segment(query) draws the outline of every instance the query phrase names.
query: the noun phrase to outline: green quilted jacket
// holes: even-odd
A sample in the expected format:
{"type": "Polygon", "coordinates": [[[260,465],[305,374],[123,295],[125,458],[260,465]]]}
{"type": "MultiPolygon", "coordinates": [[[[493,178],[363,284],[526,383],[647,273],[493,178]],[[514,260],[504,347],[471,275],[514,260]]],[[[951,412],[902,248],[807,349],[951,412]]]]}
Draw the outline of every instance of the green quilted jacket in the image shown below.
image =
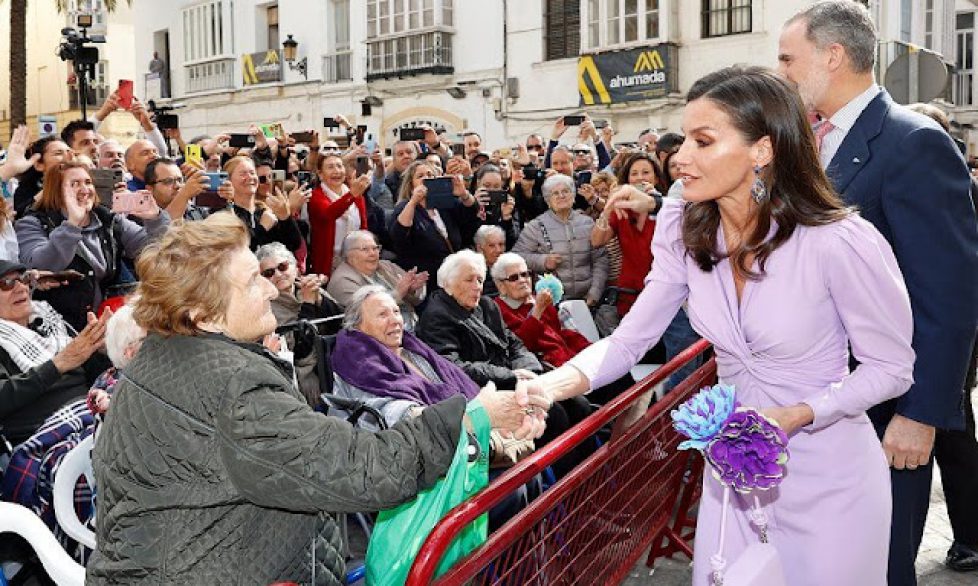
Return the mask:
{"type": "Polygon", "coordinates": [[[151,334],[123,375],[92,455],[98,496],[97,547],[88,565],[86,584],[267,584],[285,580],[308,584],[341,585],[345,569],[337,525],[328,513],[376,510],[397,506],[432,484],[448,470],[458,440],[466,401],[461,395],[437,404],[383,432],[373,433],[355,429],[344,421],[314,412],[291,384],[290,367],[272,358],[257,345],[236,343],[220,336],[162,338],[151,334]]]}

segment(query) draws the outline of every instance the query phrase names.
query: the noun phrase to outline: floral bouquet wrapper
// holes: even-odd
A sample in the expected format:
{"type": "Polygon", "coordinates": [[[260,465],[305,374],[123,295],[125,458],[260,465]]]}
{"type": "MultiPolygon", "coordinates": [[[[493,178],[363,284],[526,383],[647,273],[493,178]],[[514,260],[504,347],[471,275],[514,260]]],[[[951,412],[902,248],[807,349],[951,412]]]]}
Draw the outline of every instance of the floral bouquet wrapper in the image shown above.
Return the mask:
{"type": "Polygon", "coordinates": [[[788,438],[777,423],[753,409],[737,406],[734,387],[719,384],[703,390],[671,413],[675,429],[690,439],[680,444],[679,449],[699,449],[710,464],[717,480],[741,493],[747,493],[753,490],[768,490],[777,486],[783,479],[789,453],[787,448],[788,438]]]}

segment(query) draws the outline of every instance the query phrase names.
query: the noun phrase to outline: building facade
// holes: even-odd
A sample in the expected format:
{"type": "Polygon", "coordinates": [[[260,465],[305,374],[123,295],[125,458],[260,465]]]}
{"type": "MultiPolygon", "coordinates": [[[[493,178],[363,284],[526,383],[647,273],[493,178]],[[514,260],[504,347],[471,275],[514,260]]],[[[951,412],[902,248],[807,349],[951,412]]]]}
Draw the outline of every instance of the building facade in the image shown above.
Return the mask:
{"type": "MultiPolygon", "coordinates": [[[[679,127],[684,93],[697,78],[722,66],[739,63],[775,66],[778,37],[784,21],[810,2],[799,0],[519,0],[325,0],[320,2],[241,0],[207,0],[187,2],[141,4],[135,15],[135,55],[137,63],[148,63],[154,50],[164,57],[170,101],[186,107],[177,111],[185,136],[245,130],[249,124],[282,121],[288,130],[323,129],[323,117],[344,113],[389,147],[401,127],[429,123],[453,133],[469,128],[481,133],[489,146],[512,144],[535,132],[548,136],[557,116],[584,111],[615,126],[620,142],[633,141],[643,129],[675,130],[679,127]],[[284,41],[295,42],[296,60],[284,62],[284,41]]],[[[950,64],[955,60],[955,4],[953,0],[866,0],[881,31],[881,77],[889,63],[907,51],[908,43],[928,47],[950,64]]],[[[142,70],[144,93],[162,96],[160,77],[142,70]]]]}
{"type": "MultiPolygon", "coordinates": [[[[70,63],[61,60],[56,53],[62,41],[61,28],[67,27],[77,28],[78,14],[91,14],[92,26],[86,30],[89,36],[103,35],[106,43],[92,44],[99,50],[99,59],[94,68],[94,78],[89,84],[86,101],[89,114],[95,111],[118,85],[120,79],[134,79],[137,74],[132,48],[135,44],[133,24],[134,11],[123,1],[118,2],[115,12],[107,13],[103,0],[68,0],[65,12],[59,13],[53,1],[28,1],[27,30],[27,107],[28,125],[34,138],[39,135],[38,116],[53,117],[59,130],[69,121],[80,117],[79,81],[70,63]]],[[[5,141],[10,135],[9,107],[10,95],[9,55],[10,47],[9,29],[5,27],[0,30],[0,109],[0,136],[5,141]]],[[[124,141],[134,139],[138,126],[130,115],[112,115],[102,131],[124,141]]],[[[10,2],[0,2],[0,22],[9,23],[10,2]]]]}

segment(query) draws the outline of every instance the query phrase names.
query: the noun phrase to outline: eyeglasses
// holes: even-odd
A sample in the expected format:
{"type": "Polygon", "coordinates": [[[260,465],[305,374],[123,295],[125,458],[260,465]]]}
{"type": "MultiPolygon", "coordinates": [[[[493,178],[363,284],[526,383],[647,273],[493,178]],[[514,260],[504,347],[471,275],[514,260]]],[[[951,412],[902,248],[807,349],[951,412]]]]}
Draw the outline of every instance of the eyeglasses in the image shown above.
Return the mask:
{"type": "Polygon", "coordinates": [[[531,273],[528,271],[522,271],[508,276],[503,280],[514,283],[522,279],[531,277],[531,273]]]}
{"type": "Polygon", "coordinates": [[[33,281],[33,276],[27,273],[22,273],[19,277],[0,278],[0,291],[8,292],[15,288],[18,283],[24,284],[30,286],[33,281]]]}
{"type": "Polygon", "coordinates": [[[538,151],[545,149],[544,148],[542,144],[530,144],[526,145],[527,150],[531,150],[538,151]]]}
{"type": "Polygon", "coordinates": [[[592,153],[588,150],[572,150],[573,154],[580,156],[584,156],[589,155],[592,153]]]}
{"type": "Polygon", "coordinates": [[[183,185],[185,182],[183,178],[177,177],[172,177],[170,178],[160,179],[150,184],[152,185],[161,184],[170,187],[177,185],[183,185]]]}
{"type": "Polygon", "coordinates": [[[383,249],[381,245],[369,245],[367,246],[358,247],[353,249],[362,252],[379,252],[383,249]]]}
{"type": "Polygon", "coordinates": [[[283,273],[287,272],[290,267],[290,263],[288,261],[284,261],[273,267],[262,270],[260,274],[265,278],[269,279],[275,275],[276,271],[283,273]]]}

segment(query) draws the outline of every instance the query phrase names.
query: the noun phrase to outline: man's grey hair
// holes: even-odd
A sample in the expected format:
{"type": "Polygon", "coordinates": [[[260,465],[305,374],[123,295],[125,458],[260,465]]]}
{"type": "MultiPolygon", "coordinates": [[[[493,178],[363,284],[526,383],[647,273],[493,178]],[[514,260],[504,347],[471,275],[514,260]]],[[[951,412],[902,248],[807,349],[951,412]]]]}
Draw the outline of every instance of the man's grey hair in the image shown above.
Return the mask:
{"type": "Polygon", "coordinates": [[[526,263],[524,258],[517,254],[512,252],[507,252],[500,255],[496,262],[490,270],[492,278],[497,281],[501,281],[505,280],[507,271],[511,266],[522,263],[525,267],[526,263]]]}
{"type": "Polygon", "coordinates": [[[365,285],[355,291],[346,307],[342,323],[342,327],[347,330],[358,329],[363,321],[363,305],[369,298],[375,295],[384,295],[393,299],[387,289],[379,285],[365,285]]]}
{"type": "Polygon", "coordinates": [[[445,258],[437,272],[437,284],[443,289],[448,289],[451,284],[454,283],[461,268],[466,265],[474,266],[481,275],[485,275],[487,270],[485,259],[482,255],[472,250],[465,249],[452,254],[445,258]]]}
{"type": "Polygon", "coordinates": [[[259,262],[263,261],[267,258],[283,258],[289,261],[293,266],[297,266],[297,261],[293,253],[286,248],[285,245],[279,242],[271,242],[258,248],[256,252],[256,256],[259,262]]]}
{"type": "Polygon", "coordinates": [[[377,242],[375,235],[371,232],[367,230],[356,230],[348,233],[344,238],[341,244],[341,257],[344,261],[348,260],[349,253],[357,243],[363,240],[369,239],[375,246],[377,242]]]}
{"type": "Polygon", "coordinates": [[[105,346],[109,359],[116,368],[124,368],[131,360],[125,356],[126,349],[133,345],[142,341],[146,335],[146,330],[137,324],[133,317],[133,308],[132,304],[126,304],[114,313],[106,325],[105,346]]]}
{"type": "Polygon", "coordinates": [[[574,195],[576,192],[576,187],[573,179],[569,176],[561,174],[555,174],[545,180],[541,188],[542,194],[545,201],[549,202],[550,196],[553,190],[563,185],[569,187],[574,195]]]}
{"type": "Polygon", "coordinates": [[[418,146],[416,142],[411,141],[400,140],[394,143],[393,151],[395,151],[401,146],[406,145],[410,145],[414,151],[416,155],[419,155],[420,153],[418,146]]]}
{"type": "Polygon", "coordinates": [[[481,248],[486,242],[490,235],[497,235],[505,240],[505,233],[499,225],[487,224],[479,227],[474,236],[474,242],[477,248],[481,248]]]}
{"type": "Polygon", "coordinates": [[[785,25],[789,25],[799,21],[804,21],[806,25],[806,38],[821,51],[832,44],[839,44],[844,48],[851,62],[852,69],[857,73],[866,73],[872,71],[874,65],[878,37],[876,27],[866,6],[851,0],[826,0],[815,4],[792,17],[785,25]]]}

